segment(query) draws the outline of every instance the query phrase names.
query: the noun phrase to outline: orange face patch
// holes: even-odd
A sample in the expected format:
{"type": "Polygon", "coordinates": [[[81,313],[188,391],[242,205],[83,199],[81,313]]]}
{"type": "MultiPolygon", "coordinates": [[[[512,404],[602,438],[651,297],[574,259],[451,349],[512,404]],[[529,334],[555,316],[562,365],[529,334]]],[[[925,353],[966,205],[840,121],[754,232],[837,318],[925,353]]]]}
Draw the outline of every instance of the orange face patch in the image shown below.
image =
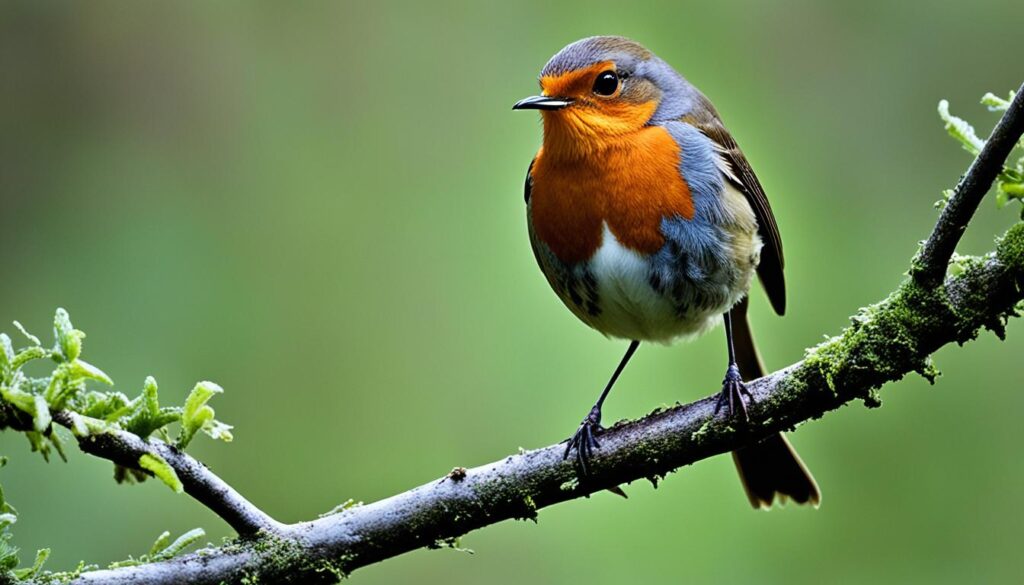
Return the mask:
{"type": "Polygon", "coordinates": [[[656,109],[656,101],[638,104],[618,100],[605,102],[596,107],[587,107],[571,106],[562,110],[544,112],[544,144],[551,156],[570,158],[580,158],[601,156],[600,151],[622,145],[634,139],[631,135],[639,133],[656,109]]]}
{"type": "Polygon", "coordinates": [[[544,96],[577,98],[591,92],[595,78],[602,72],[615,69],[614,63],[609,61],[594,64],[586,68],[573,71],[557,76],[545,76],[541,78],[540,83],[544,96]]]}
{"type": "Polygon", "coordinates": [[[602,224],[606,224],[622,245],[644,255],[654,254],[665,244],[660,225],[663,218],[674,216],[693,219],[694,207],[690,191],[679,170],[680,148],[668,132],[660,126],[650,126],[614,139],[607,138],[604,147],[582,157],[561,156],[545,135],[545,146],[538,155],[532,170],[531,219],[537,235],[562,262],[575,263],[590,259],[602,243],[602,224]]]}
{"type": "Polygon", "coordinates": [[[635,95],[628,99],[622,95],[622,85],[610,96],[596,96],[593,90],[594,82],[602,72],[615,71],[615,63],[608,61],[557,76],[545,76],[540,80],[544,96],[572,99],[573,103],[564,109],[543,111],[545,139],[545,145],[549,153],[561,156],[589,156],[593,151],[602,149],[626,135],[641,130],[657,109],[657,99],[651,94],[643,101],[637,101],[635,95]]]}

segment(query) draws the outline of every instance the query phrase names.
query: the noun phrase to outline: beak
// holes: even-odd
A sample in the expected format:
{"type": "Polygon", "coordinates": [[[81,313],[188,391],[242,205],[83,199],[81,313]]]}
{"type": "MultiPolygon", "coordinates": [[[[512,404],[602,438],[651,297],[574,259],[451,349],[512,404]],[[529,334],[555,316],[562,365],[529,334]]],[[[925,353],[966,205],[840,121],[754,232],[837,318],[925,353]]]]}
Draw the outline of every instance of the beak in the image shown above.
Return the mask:
{"type": "Polygon", "coordinates": [[[558,110],[566,107],[574,102],[568,99],[558,98],[546,96],[532,96],[523,99],[515,103],[512,109],[515,110],[534,109],[539,110],[558,110]]]}

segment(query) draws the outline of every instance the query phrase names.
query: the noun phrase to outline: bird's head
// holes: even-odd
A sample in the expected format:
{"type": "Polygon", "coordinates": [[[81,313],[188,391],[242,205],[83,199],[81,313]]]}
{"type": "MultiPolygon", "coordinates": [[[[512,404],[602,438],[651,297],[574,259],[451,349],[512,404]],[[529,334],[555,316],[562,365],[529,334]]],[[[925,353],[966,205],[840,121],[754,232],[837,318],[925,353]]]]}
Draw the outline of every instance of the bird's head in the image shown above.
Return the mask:
{"type": "Polygon", "coordinates": [[[567,46],[550,59],[540,74],[541,95],[528,97],[516,103],[512,109],[537,109],[543,113],[545,152],[555,150],[566,153],[584,153],[613,144],[617,139],[637,131],[650,124],[678,118],[688,113],[695,102],[696,90],[672,68],[640,44],[622,37],[601,36],[583,39],[567,46]]]}

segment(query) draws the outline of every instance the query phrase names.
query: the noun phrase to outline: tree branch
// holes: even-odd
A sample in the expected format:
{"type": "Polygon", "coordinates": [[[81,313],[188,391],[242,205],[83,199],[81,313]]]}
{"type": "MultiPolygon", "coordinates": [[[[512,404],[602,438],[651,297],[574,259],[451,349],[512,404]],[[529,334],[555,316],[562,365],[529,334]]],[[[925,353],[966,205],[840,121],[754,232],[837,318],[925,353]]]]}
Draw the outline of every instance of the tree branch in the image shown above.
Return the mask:
{"type": "MultiPolygon", "coordinates": [[[[269,533],[280,533],[283,526],[251,503],[201,463],[182,451],[157,439],[144,440],[137,435],[123,430],[91,434],[78,438],[79,447],[84,452],[132,469],[140,469],[139,460],[144,454],[154,455],[166,461],[175,472],[182,485],[184,491],[222,518],[241,536],[249,536],[263,530],[269,533]]],[[[65,410],[52,413],[53,421],[70,430],[75,426],[71,414],[65,410]]]]}
{"type": "Polygon", "coordinates": [[[931,235],[922,247],[914,261],[911,275],[924,286],[939,286],[955,248],[981,201],[988,191],[1020,136],[1024,133],[1024,84],[1022,84],[1010,106],[995,127],[986,143],[954,190],[954,194],[943,209],[931,235]]]}
{"type": "Polygon", "coordinates": [[[755,401],[750,410],[751,423],[744,426],[712,413],[717,396],[655,412],[639,420],[617,424],[602,435],[602,448],[595,452],[591,473],[581,480],[571,461],[562,461],[563,444],[510,456],[491,464],[451,474],[396,496],[309,522],[289,526],[277,537],[264,537],[155,564],[86,573],[73,583],[149,584],[241,582],[246,576],[277,583],[328,582],[355,569],[425,546],[444,546],[446,540],[503,520],[532,518],[542,508],[645,477],[654,482],[677,468],[741,447],[759,438],[817,417],[858,397],[873,405],[873,389],[915,370],[926,371],[921,365],[929,354],[948,342],[969,340],[982,326],[998,327],[1024,297],[1024,230],[1019,223],[1004,239],[995,256],[975,263],[945,283],[949,294],[923,295],[910,281],[866,316],[859,317],[843,335],[815,349],[806,359],[748,384],[755,401]]]}
{"type": "Polygon", "coordinates": [[[1024,85],[962,180],[913,264],[910,277],[884,301],[862,310],[841,334],[808,351],[805,359],[748,384],[754,399],[748,424],[713,414],[714,396],[686,405],[656,411],[639,420],[617,424],[602,435],[602,448],[595,453],[589,476],[580,477],[571,461],[562,461],[563,444],[518,454],[471,470],[457,469],[444,477],[379,502],[355,507],[309,522],[283,526],[263,514],[197,462],[161,443],[118,433],[81,441],[82,450],[120,462],[134,463],[141,454],[153,449],[179,472],[187,491],[249,536],[223,546],[156,563],[83,573],[73,583],[136,584],[205,584],[249,582],[302,583],[331,582],[352,570],[422,547],[451,545],[451,540],[469,531],[512,518],[535,518],[538,509],[646,477],[654,483],[676,468],[744,446],[762,437],[818,417],[856,398],[877,406],[877,389],[913,371],[934,379],[929,356],[945,344],[967,342],[985,327],[1002,336],[1006,321],[1024,298],[1024,223],[1017,223],[1000,239],[994,252],[981,258],[959,260],[957,274],[946,277],[948,263],[962,233],[1012,147],[1024,131],[1024,85]]]}

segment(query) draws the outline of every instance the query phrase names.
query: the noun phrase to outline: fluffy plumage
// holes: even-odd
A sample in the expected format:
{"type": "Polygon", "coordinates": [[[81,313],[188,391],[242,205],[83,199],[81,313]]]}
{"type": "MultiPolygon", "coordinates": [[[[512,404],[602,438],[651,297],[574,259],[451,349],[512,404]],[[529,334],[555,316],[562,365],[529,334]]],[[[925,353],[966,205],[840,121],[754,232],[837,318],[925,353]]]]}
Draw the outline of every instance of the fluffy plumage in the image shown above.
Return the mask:
{"type": "MultiPolygon", "coordinates": [[[[756,270],[775,309],[781,314],[785,307],[782,248],[776,223],[761,185],[709,100],[671,67],[639,44],[620,37],[591,37],[569,45],[553,57],[542,70],[540,82],[544,98],[528,98],[544,105],[544,144],[527,171],[526,196],[530,239],[537,261],[556,294],[579,319],[609,337],[665,343],[704,332],[729,313],[735,326],[738,361],[748,376],[763,374],[746,321],[746,296],[756,270]],[[597,91],[595,80],[614,73],[618,81],[613,92],[597,91]]],[[[738,452],[735,459],[752,505],[769,507],[776,496],[817,504],[820,498],[814,480],[780,434],[738,452]]],[[[581,430],[598,423],[605,390],[593,411],[598,418],[584,420],[581,430]]]]}

